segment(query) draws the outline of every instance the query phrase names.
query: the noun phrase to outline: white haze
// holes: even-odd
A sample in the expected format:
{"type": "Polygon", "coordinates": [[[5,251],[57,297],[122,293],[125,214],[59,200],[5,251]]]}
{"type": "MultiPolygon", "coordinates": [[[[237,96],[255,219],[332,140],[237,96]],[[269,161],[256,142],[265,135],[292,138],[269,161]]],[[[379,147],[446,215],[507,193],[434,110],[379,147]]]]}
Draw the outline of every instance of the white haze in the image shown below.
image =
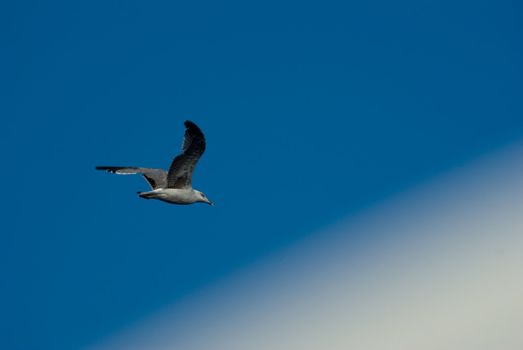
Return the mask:
{"type": "Polygon", "coordinates": [[[354,215],[283,252],[277,253],[187,300],[168,307],[162,312],[91,348],[99,350],[106,349],[158,350],[162,349],[205,350],[287,350],[291,349],[358,350],[484,350],[522,350],[523,343],[523,147],[517,146],[502,153],[492,155],[449,173],[358,215],[354,215]]]}

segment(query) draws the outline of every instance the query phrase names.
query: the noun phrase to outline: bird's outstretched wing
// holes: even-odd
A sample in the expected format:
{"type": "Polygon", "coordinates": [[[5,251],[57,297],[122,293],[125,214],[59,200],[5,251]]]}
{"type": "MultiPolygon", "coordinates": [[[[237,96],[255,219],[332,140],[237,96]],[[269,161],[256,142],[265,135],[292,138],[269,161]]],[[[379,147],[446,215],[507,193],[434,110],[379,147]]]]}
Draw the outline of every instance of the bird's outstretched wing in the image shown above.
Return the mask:
{"type": "Polygon", "coordinates": [[[147,168],[134,167],[114,166],[96,166],[96,170],[104,170],[108,172],[121,175],[140,174],[142,175],[153,189],[161,188],[165,188],[167,185],[167,172],[161,169],[147,168]]]}
{"type": "Polygon", "coordinates": [[[167,188],[192,188],[192,175],[198,161],[204,152],[206,147],[205,136],[197,125],[190,121],[185,121],[184,124],[186,128],[182,148],[182,153],[175,157],[172,162],[167,175],[167,188]]]}

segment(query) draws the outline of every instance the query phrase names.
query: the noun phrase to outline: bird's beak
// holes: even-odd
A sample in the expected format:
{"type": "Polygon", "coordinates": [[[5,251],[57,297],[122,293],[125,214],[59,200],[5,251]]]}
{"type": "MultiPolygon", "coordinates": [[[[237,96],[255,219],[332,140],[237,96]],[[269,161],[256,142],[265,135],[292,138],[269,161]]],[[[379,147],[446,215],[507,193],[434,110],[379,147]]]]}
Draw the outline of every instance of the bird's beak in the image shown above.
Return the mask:
{"type": "Polygon", "coordinates": [[[214,202],[213,202],[209,200],[208,199],[207,204],[211,205],[209,206],[214,206],[214,202]]]}

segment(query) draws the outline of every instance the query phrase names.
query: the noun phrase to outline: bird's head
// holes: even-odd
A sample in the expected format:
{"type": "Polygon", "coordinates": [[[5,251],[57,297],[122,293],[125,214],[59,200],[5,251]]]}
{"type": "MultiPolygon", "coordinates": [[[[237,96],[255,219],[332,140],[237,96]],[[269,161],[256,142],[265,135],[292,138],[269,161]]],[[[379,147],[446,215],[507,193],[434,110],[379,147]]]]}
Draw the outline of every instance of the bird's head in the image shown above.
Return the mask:
{"type": "Polygon", "coordinates": [[[198,202],[201,202],[206,203],[212,206],[215,204],[207,198],[205,194],[199,191],[196,191],[198,198],[198,202]]]}

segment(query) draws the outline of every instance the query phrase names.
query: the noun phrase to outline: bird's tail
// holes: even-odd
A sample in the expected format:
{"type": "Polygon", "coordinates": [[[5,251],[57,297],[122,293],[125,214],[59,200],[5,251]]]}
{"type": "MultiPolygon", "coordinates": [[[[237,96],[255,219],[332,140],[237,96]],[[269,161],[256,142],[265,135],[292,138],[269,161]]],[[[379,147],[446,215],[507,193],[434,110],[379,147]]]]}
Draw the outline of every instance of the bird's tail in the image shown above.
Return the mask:
{"type": "Polygon", "coordinates": [[[149,199],[154,198],[154,194],[150,192],[137,192],[137,194],[138,194],[140,198],[149,199]]]}

